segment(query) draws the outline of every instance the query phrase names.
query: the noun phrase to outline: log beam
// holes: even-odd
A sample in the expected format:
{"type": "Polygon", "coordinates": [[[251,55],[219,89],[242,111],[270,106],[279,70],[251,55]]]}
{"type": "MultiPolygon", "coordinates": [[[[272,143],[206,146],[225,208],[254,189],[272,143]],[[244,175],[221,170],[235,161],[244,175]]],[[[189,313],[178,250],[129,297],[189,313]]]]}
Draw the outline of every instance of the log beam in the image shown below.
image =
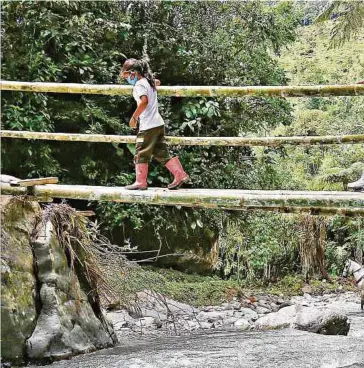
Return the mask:
{"type": "Polygon", "coordinates": [[[35,185],[48,184],[57,184],[58,182],[58,178],[56,177],[47,177],[45,178],[28,179],[13,181],[12,182],[11,180],[10,185],[13,186],[30,187],[35,185]]]}
{"type": "MultiPolygon", "coordinates": [[[[299,97],[322,96],[353,96],[364,95],[364,85],[360,84],[351,84],[347,85],[310,85],[304,86],[241,86],[237,87],[221,86],[161,86],[157,88],[159,96],[194,97],[240,97],[244,96],[275,97],[299,97]]],[[[86,84],[64,83],[26,82],[1,80],[0,83],[0,90],[16,91],[39,92],[67,93],[84,94],[123,95],[131,95],[132,87],[125,85],[106,85],[86,84]]]]}
{"type": "MultiPolygon", "coordinates": [[[[183,189],[172,191],[162,188],[150,188],[145,191],[130,191],[122,187],[112,187],[50,184],[34,186],[33,196],[75,199],[93,201],[107,201],[127,203],[136,203],[154,205],[181,206],[196,208],[224,209],[233,210],[261,210],[283,212],[287,213],[294,212],[299,212],[315,214],[338,214],[350,216],[364,216],[364,193],[325,191],[326,192],[300,191],[226,190],[210,189],[183,189]]],[[[12,187],[8,184],[1,184],[1,194],[24,195],[26,188],[20,187],[12,187]]]]}
{"type": "MultiPolygon", "coordinates": [[[[304,136],[282,137],[190,137],[166,137],[166,143],[171,146],[177,145],[184,146],[268,146],[275,147],[283,145],[319,145],[346,144],[355,144],[364,142],[364,134],[359,134],[355,135],[329,136],[304,136]]],[[[0,134],[2,138],[30,139],[60,141],[85,142],[116,143],[122,143],[135,144],[135,136],[104,135],[98,134],[79,134],[59,133],[39,132],[21,131],[1,130],[0,134]]]]}

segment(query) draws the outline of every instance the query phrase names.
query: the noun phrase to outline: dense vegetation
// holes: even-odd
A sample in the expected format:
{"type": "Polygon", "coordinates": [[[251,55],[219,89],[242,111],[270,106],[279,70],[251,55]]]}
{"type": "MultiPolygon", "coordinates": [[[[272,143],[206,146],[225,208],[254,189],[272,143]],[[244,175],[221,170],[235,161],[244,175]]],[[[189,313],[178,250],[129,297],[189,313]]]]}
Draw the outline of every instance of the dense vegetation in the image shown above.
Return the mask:
{"type": "MultiPolygon", "coordinates": [[[[264,85],[350,83],[364,78],[363,33],[338,49],[327,50],[332,22],[300,27],[300,23],[309,24],[321,9],[317,4],[298,6],[291,2],[196,2],[192,1],[134,2],[57,2],[20,1],[4,3],[2,7],[2,78],[10,80],[88,83],[117,83],[120,67],[126,57],[139,57],[148,53],[153,69],[164,85],[264,85]]],[[[253,280],[260,278],[275,280],[289,274],[302,271],[307,277],[323,273],[319,262],[310,264],[308,254],[311,248],[326,250],[326,270],[334,274],[340,272],[343,259],[352,250],[359,252],[364,248],[364,222],[361,218],[347,219],[341,217],[308,219],[304,216],[291,216],[266,213],[252,214],[106,203],[90,205],[96,208],[106,233],[121,245],[136,246],[141,250],[161,248],[161,253],[186,253],[183,258],[169,257],[161,259],[164,263],[185,270],[196,270],[196,258],[200,260],[200,271],[211,271],[211,263],[224,276],[253,280]]],[[[160,98],[160,109],[170,135],[196,136],[355,134],[363,132],[364,101],[362,97],[297,99],[265,98],[216,99],[206,98],[160,98]]],[[[342,189],[344,184],[357,178],[364,166],[364,147],[348,146],[338,147],[254,149],[244,147],[190,147],[173,149],[181,158],[195,188],[298,189],[342,189]]],[[[2,146],[2,166],[5,173],[21,177],[58,176],[64,184],[124,185],[133,181],[133,146],[87,143],[4,140],[2,146]]],[[[127,123],[134,108],[132,97],[122,97],[5,92],[2,96],[2,116],[4,129],[42,131],[123,134],[131,134],[127,123]]],[[[165,168],[152,163],[149,177],[150,185],[164,187],[170,179],[165,168]]]]}

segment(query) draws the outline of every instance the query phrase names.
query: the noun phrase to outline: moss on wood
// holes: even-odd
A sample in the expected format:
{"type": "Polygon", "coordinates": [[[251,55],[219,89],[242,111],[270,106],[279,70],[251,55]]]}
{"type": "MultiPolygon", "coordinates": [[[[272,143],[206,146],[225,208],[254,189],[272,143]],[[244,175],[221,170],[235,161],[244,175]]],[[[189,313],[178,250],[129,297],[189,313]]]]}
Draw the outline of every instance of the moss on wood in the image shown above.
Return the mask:
{"type": "MultiPolygon", "coordinates": [[[[322,85],[300,86],[241,86],[237,87],[221,86],[164,86],[158,87],[158,94],[164,96],[191,97],[240,97],[244,96],[277,97],[300,97],[323,96],[347,96],[364,95],[364,85],[356,84],[351,84],[347,85],[322,85]]],[[[85,94],[122,95],[131,95],[132,87],[124,85],[107,85],[85,84],[63,83],[26,82],[10,81],[1,81],[0,86],[1,90],[36,92],[70,93],[85,94]]]]}
{"type": "MultiPolygon", "coordinates": [[[[34,196],[60,198],[65,198],[95,201],[106,201],[174,206],[178,205],[187,207],[238,210],[259,210],[285,212],[302,212],[314,214],[340,214],[349,216],[364,215],[364,193],[325,191],[327,192],[301,191],[269,191],[201,189],[186,189],[175,191],[171,191],[161,188],[150,188],[146,191],[129,191],[122,187],[81,186],[75,185],[49,185],[34,186],[34,196]]],[[[17,195],[24,194],[23,188],[13,187],[3,184],[1,188],[3,193],[17,195]]]]}
{"type": "MultiPolygon", "coordinates": [[[[166,143],[171,146],[176,145],[189,146],[268,146],[277,147],[283,145],[310,145],[355,144],[364,142],[364,134],[357,134],[355,135],[327,136],[303,136],[281,137],[190,137],[166,137],[166,143]]],[[[25,139],[50,140],[61,141],[116,143],[122,143],[131,144],[135,143],[136,136],[103,135],[99,134],[76,134],[58,133],[40,132],[18,131],[4,130],[0,131],[2,138],[25,139]]]]}

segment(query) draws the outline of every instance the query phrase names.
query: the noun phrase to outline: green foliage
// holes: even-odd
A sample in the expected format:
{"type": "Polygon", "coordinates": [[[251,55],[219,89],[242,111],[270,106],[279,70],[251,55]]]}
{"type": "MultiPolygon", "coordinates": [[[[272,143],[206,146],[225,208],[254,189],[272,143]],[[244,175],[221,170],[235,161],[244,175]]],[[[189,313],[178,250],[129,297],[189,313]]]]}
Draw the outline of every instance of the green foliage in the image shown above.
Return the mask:
{"type": "MultiPolygon", "coordinates": [[[[328,50],[329,34],[332,23],[329,22],[301,28],[299,32],[300,36],[299,40],[283,53],[280,61],[287,71],[293,84],[310,84],[325,83],[329,84],[354,83],[361,79],[364,72],[364,58],[360,50],[364,47],[364,43],[360,35],[349,43],[345,44],[338,50],[328,50]],[[297,53],[301,55],[299,59],[291,57],[297,53]]],[[[357,180],[364,168],[364,145],[341,145],[343,146],[307,147],[285,147],[285,157],[277,157],[277,164],[275,168],[280,177],[288,177],[286,173],[290,173],[291,179],[285,181],[283,188],[292,189],[325,190],[343,190],[348,182],[357,180]]],[[[363,123],[364,99],[359,97],[347,97],[299,99],[293,99],[295,121],[289,126],[280,126],[271,133],[275,135],[323,135],[362,134],[364,127],[363,123]]]]}
{"type": "Polygon", "coordinates": [[[136,204],[132,205],[117,204],[109,202],[103,203],[96,203],[98,209],[98,213],[101,217],[105,224],[104,229],[112,232],[113,228],[122,227],[127,220],[133,228],[137,230],[142,227],[142,220],[143,212],[141,207],[136,204]]]}
{"type": "Polygon", "coordinates": [[[343,269],[343,265],[349,257],[355,260],[355,254],[357,250],[364,251],[364,218],[359,218],[345,219],[339,216],[335,216],[330,220],[328,228],[330,239],[326,246],[326,263],[328,271],[335,276],[341,276],[343,269]]]}
{"type": "Polygon", "coordinates": [[[224,301],[230,300],[229,295],[230,294],[236,295],[238,290],[240,289],[238,284],[233,281],[216,280],[212,281],[208,280],[204,280],[203,282],[188,283],[172,282],[167,283],[163,291],[172,298],[195,306],[208,305],[217,305],[224,301]]]}
{"type": "Polygon", "coordinates": [[[150,288],[178,301],[187,303],[196,306],[216,305],[234,300],[240,300],[244,301],[251,296],[267,295],[268,294],[277,295],[281,297],[288,297],[294,295],[302,294],[308,290],[313,295],[321,295],[327,293],[338,291],[339,289],[354,291],[353,285],[338,283],[336,280],[328,281],[313,280],[309,285],[305,284],[303,277],[296,274],[286,276],[274,283],[268,283],[259,279],[255,279],[253,283],[247,281],[239,282],[236,280],[222,280],[216,277],[211,277],[187,274],[173,270],[161,269],[154,267],[144,267],[141,269],[135,269],[128,277],[129,282],[126,284],[128,296],[131,292],[139,291],[150,288]]]}
{"type": "Polygon", "coordinates": [[[284,277],[276,283],[270,288],[269,293],[281,295],[280,294],[286,295],[284,294],[292,294],[294,295],[301,294],[302,287],[304,286],[304,278],[300,275],[287,275],[284,277]]]}
{"type": "Polygon", "coordinates": [[[331,31],[330,47],[337,47],[350,40],[352,36],[358,33],[364,26],[364,5],[362,1],[343,1],[333,0],[328,3],[316,20],[317,23],[329,20],[333,18],[337,18],[331,31]]]}
{"type": "Polygon", "coordinates": [[[250,281],[256,279],[261,279],[265,280],[276,279],[296,270],[297,268],[297,262],[298,239],[296,227],[297,227],[297,217],[293,216],[282,217],[280,214],[269,214],[264,213],[246,214],[232,214],[227,218],[222,237],[219,241],[221,257],[219,266],[222,267],[225,275],[235,274],[238,280],[242,279],[250,281]]]}
{"type": "MultiPolygon", "coordinates": [[[[119,44],[125,37],[125,32],[131,27],[123,21],[127,18],[120,12],[117,4],[110,2],[65,2],[51,1],[47,2],[27,1],[7,2],[2,5],[2,24],[3,40],[2,78],[10,80],[87,83],[112,83],[116,81],[122,55],[119,49],[119,44]]],[[[117,109],[123,101],[119,98],[89,97],[70,95],[59,96],[35,93],[4,92],[2,98],[3,125],[5,129],[47,131],[96,132],[110,132],[111,128],[120,133],[128,131],[121,124],[117,109]]],[[[4,153],[3,167],[4,171],[23,177],[36,176],[39,172],[43,175],[56,175],[71,182],[75,179],[79,183],[95,180],[98,176],[109,179],[109,171],[118,166],[93,156],[96,150],[105,155],[111,149],[101,150],[93,146],[86,154],[85,144],[78,144],[67,152],[65,145],[24,142],[11,142],[5,141],[2,148],[4,153]],[[19,159],[19,165],[13,164],[15,150],[19,159]],[[30,155],[28,151],[37,151],[38,155],[30,155]],[[77,165],[83,169],[75,173],[77,165]]]]}
{"type": "MultiPolygon", "coordinates": [[[[364,44],[361,36],[363,32],[349,43],[342,45],[339,50],[328,49],[330,30],[332,26],[332,21],[303,28],[299,31],[300,37],[287,51],[282,54],[280,61],[287,71],[292,84],[308,84],[325,83],[329,84],[354,83],[361,79],[364,71],[363,64],[364,60],[361,50],[364,44]],[[291,57],[297,53],[301,55],[299,59],[291,57]]],[[[282,178],[282,189],[333,190],[344,190],[347,184],[358,179],[364,169],[364,145],[341,145],[337,146],[286,147],[284,156],[276,155],[276,164],[274,168],[277,176],[282,178]]],[[[295,121],[289,126],[275,128],[273,135],[317,135],[362,134],[364,127],[363,123],[364,99],[359,97],[353,97],[321,98],[317,97],[308,99],[293,99],[295,121]]],[[[362,228],[362,218],[349,219],[338,216],[327,219],[327,233],[325,266],[328,272],[336,276],[341,275],[345,261],[348,256],[354,257],[356,251],[362,248],[362,239],[364,235],[362,228]]]]}
{"type": "Polygon", "coordinates": [[[267,52],[267,48],[276,51],[288,42],[293,41],[295,34],[295,28],[299,20],[291,4],[285,2],[272,7],[257,1],[248,2],[166,1],[162,4],[150,1],[145,3],[137,2],[125,3],[132,27],[130,35],[134,40],[140,55],[142,49],[148,52],[155,65],[155,70],[163,76],[163,81],[167,84],[172,84],[176,82],[195,85],[244,84],[252,85],[270,83],[284,78],[283,74],[267,52]],[[143,39],[136,39],[143,34],[143,39]]]}

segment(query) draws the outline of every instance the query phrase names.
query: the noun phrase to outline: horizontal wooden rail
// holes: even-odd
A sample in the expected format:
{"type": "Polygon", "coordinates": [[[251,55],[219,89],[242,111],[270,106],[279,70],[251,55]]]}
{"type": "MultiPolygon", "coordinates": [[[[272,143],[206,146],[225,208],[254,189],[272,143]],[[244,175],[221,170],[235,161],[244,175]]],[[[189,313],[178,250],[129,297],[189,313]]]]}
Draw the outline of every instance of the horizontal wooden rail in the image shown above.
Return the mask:
{"type": "MultiPolygon", "coordinates": [[[[304,136],[282,137],[259,137],[255,138],[239,137],[174,137],[170,136],[165,138],[168,145],[179,145],[184,146],[188,145],[195,146],[269,146],[292,145],[311,145],[334,144],[352,144],[364,142],[364,134],[359,135],[327,136],[304,136]]],[[[81,142],[125,143],[135,143],[135,136],[104,135],[98,134],[81,134],[59,133],[20,131],[1,130],[0,134],[2,138],[30,139],[81,142]]]]}
{"type": "MultiPolygon", "coordinates": [[[[256,96],[299,97],[322,96],[347,96],[364,95],[364,85],[360,84],[351,84],[347,85],[316,85],[294,86],[241,86],[237,87],[223,86],[161,86],[157,88],[159,96],[194,97],[229,97],[256,96]]],[[[70,93],[81,94],[125,95],[131,95],[132,87],[127,85],[108,85],[86,84],[64,83],[29,82],[9,81],[3,81],[0,81],[0,90],[7,90],[16,91],[39,92],[70,93]]]]}
{"type": "MultiPolygon", "coordinates": [[[[339,214],[351,216],[364,215],[364,193],[342,192],[285,191],[239,190],[195,189],[181,189],[176,191],[160,188],[150,188],[145,191],[130,191],[122,187],[112,187],[51,184],[47,185],[36,185],[31,196],[43,198],[64,198],[94,201],[111,201],[116,202],[174,206],[181,206],[197,208],[225,209],[234,210],[261,210],[285,212],[299,212],[315,214],[339,214]]],[[[26,188],[20,187],[12,187],[8,184],[1,184],[1,194],[26,195],[26,188]]]]}
{"type": "Polygon", "coordinates": [[[44,178],[30,179],[18,180],[10,181],[10,185],[12,186],[31,187],[36,185],[47,184],[57,184],[58,182],[58,177],[48,177],[44,178]]]}

